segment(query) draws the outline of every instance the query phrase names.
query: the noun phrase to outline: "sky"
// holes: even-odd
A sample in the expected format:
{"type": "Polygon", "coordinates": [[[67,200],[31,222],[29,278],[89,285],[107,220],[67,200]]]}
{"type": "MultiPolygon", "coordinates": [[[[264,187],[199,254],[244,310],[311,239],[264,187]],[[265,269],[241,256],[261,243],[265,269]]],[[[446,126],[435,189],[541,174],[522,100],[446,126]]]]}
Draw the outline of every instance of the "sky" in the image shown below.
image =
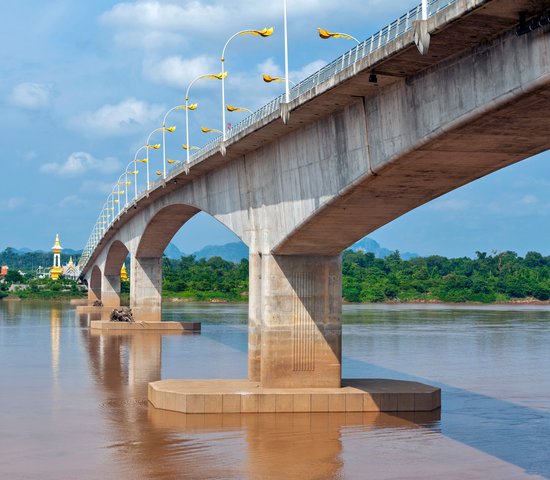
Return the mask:
{"type": "MultiPolygon", "coordinates": [[[[274,26],[275,34],[270,38],[239,37],[228,46],[225,68],[231,73],[226,84],[226,102],[255,110],[283,92],[283,84],[264,84],[260,74],[283,75],[282,0],[149,0],[145,1],[3,0],[3,20],[0,32],[0,160],[0,247],[50,249],[58,232],[65,247],[77,249],[83,248],[108,193],[149,133],[161,124],[165,111],[183,102],[187,84],[198,75],[219,72],[219,58],[226,39],[238,30],[274,26]]],[[[427,255],[474,256],[476,251],[514,250],[523,255],[531,249],[550,256],[550,153],[546,152],[476,181],[412,211],[369,235],[387,248],[427,255]]],[[[363,40],[417,4],[413,1],[357,0],[288,0],[289,26],[290,79],[300,81],[353,46],[346,40],[322,41],[317,35],[317,27],[348,33],[363,40]]],[[[200,132],[200,127],[221,128],[220,90],[218,81],[197,81],[189,98],[200,105],[190,116],[191,144],[202,146],[213,138],[200,132]]],[[[207,245],[236,241],[236,236],[206,214],[199,214],[179,231],[173,241],[183,252],[191,253],[207,245]]],[[[178,129],[166,139],[168,158],[184,159],[185,124],[183,112],[175,111],[168,120],[178,129]]],[[[151,157],[151,170],[163,166],[159,151],[151,157]]],[[[234,113],[227,120],[236,123],[246,114],[234,113]]]]}

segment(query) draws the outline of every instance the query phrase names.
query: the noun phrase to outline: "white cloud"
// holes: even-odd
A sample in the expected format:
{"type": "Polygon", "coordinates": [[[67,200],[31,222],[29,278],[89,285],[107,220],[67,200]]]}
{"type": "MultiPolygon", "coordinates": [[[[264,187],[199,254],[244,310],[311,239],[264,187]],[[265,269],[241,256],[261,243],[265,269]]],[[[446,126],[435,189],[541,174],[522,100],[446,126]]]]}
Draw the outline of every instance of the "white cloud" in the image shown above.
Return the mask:
{"type": "Polygon", "coordinates": [[[107,194],[111,192],[113,188],[113,183],[103,182],[99,181],[85,180],[81,185],[79,190],[84,193],[96,193],[107,194]]]}
{"type": "Polygon", "coordinates": [[[529,205],[537,203],[538,201],[537,197],[531,194],[526,194],[528,195],[524,195],[519,202],[525,205],[529,205]]]}
{"type": "Polygon", "coordinates": [[[95,170],[107,174],[116,172],[122,168],[120,162],[113,158],[107,158],[104,160],[99,160],[95,158],[90,154],[85,152],[74,152],[69,155],[65,162],[61,163],[54,162],[45,164],[40,167],[40,170],[45,173],[53,173],[60,176],[71,177],[79,176],[89,171],[95,170]]]}
{"type": "Polygon", "coordinates": [[[157,0],[133,3],[128,2],[115,4],[112,9],[106,12],[101,16],[101,20],[106,24],[116,28],[135,29],[144,31],[157,29],[166,31],[201,30],[205,27],[220,24],[225,21],[227,13],[225,6],[219,5],[210,5],[197,1],[188,2],[185,6],[176,5],[171,3],[163,4],[157,0]]]}
{"type": "Polygon", "coordinates": [[[16,210],[25,203],[25,199],[21,197],[11,197],[11,198],[4,200],[0,200],[0,211],[12,211],[16,210]]]}
{"type": "MultiPolygon", "coordinates": [[[[212,73],[212,74],[219,73],[220,68],[219,63],[212,57],[203,55],[189,59],[185,59],[179,56],[172,56],[156,62],[148,61],[144,63],[143,73],[146,78],[156,83],[164,84],[183,89],[187,87],[191,81],[200,75],[212,73]]],[[[196,87],[203,87],[208,84],[213,85],[217,83],[213,81],[196,83],[196,87]]]]}
{"type": "Polygon", "coordinates": [[[31,161],[37,158],[38,155],[36,151],[34,150],[31,150],[27,151],[22,154],[22,158],[26,161],[31,161]]]}
{"type": "Polygon", "coordinates": [[[81,130],[89,134],[101,136],[111,136],[132,134],[138,131],[142,131],[143,127],[148,125],[157,124],[161,116],[165,112],[165,107],[155,104],[151,104],[131,98],[129,98],[115,105],[107,104],[92,112],[85,112],[78,117],[73,118],[72,125],[76,128],[81,130]]]}
{"type": "Polygon", "coordinates": [[[58,205],[61,208],[78,208],[88,206],[88,202],[87,202],[80,197],[76,195],[68,195],[61,200],[58,205]]]}
{"type": "Polygon", "coordinates": [[[25,109],[34,110],[45,108],[49,106],[51,101],[52,87],[51,85],[38,83],[26,82],[18,84],[14,87],[9,98],[10,103],[14,105],[25,109]]]}

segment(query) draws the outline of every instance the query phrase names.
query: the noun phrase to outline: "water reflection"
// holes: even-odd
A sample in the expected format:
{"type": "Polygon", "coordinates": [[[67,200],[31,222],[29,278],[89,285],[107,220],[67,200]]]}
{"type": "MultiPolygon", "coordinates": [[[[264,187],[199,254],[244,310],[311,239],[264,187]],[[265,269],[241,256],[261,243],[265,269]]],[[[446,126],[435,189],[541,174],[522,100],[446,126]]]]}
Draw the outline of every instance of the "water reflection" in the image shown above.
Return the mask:
{"type": "Polygon", "coordinates": [[[209,318],[209,305],[176,305],[171,315],[179,319],[184,309],[190,319],[203,321],[203,335],[161,335],[154,332],[90,331],[91,315],[76,316],[68,304],[29,302],[0,302],[0,425],[0,478],[94,478],[240,478],[449,478],[510,479],[550,477],[550,466],[546,446],[550,441],[550,311],[529,309],[510,310],[378,307],[345,307],[343,344],[345,376],[414,379],[442,386],[444,400],[442,418],[434,417],[364,413],[334,414],[187,415],[153,409],[147,402],[147,383],[162,378],[238,378],[246,374],[246,307],[216,304],[209,318]]]}
{"type": "Polygon", "coordinates": [[[57,382],[59,371],[60,338],[61,334],[61,308],[52,306],[50,313],[50,323],[51,345],[52,367],[52,374],[55,384],[57,382]]]}
{"type": "Polygon", "coordinates": [[[169,454],[174,461],[190,460],[185,463],[189,478],[272,478],[321,479],[344,478],[343,447],[342,441],[345,431],[365,432],[388,429],[415,430],[431,425],[439,419],[439,412],[432,412],[416,416],[412,414],[396,416],[382,413],[339,413],[335,414],[315,413],[275,414],[220,414],[190,415],[154,409],[151,405],[148,410],[148,417],[154,429],[174,438],[187,439],[169,454]],[[241,440],[234,443],[227,452],[229,438],[241,440]]]}
{"type": "Polygon", "coordinates": [[[347,429],[359,429],[365,432],[388,429],[429,429],[439,421],[439,412],[394,415],[374,413],[322,414],[232,414],[188,415],[155,409],[147,401],[147,383],[161,378],[162,334],[138,331],[121,333],[96,330],[82,330],[83,341],[87,346],[90,370],[103,399],[101,406],[109,423],[109,441],[108,448],[121,471],[139,473],[140,477],[147,478],[153,474],[157,478],[295,478],[343,478],[342,443],[342,432],[347,429]]]}

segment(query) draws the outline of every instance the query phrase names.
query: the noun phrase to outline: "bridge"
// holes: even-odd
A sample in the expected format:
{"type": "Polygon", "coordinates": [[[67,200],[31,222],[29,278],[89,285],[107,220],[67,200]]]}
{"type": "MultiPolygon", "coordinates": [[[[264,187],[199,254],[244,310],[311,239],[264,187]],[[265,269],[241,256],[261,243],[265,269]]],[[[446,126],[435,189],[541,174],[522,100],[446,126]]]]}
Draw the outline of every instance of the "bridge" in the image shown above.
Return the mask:
{"type": "Polygon", "coordinates": [[[282,96],[257,111],[231,130],[226,140],[216,139],[194,155],[190,164],[169,170],[168,175],[128,202],[108,225],[92,235],[80,262],[82,276],[89,285],[89,300],[100,299],[106,307],[120,304],[120,268],[129,253],[131,258],[130,306],[139,320],[155,322],[161,321],[162,254],[175,233],[200,210],[208,213],[240,237],[250,250],[249,325],[249,380],[265,388],[341,387],[341,252],[359,239],[418,206],[488,174],[550,148],[550,42],[547,0],[457,0],[430,2],[428,20],[421,20],[419,6],[293,88],[288,104],[282,96]]]}

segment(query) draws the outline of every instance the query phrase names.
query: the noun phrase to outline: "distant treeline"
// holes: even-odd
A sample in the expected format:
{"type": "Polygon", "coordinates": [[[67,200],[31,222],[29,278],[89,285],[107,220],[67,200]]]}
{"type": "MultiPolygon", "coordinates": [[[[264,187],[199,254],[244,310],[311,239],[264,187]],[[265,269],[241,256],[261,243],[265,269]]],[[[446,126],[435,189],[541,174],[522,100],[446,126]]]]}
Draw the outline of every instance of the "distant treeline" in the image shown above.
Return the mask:
{"type": "MultiPolygon", "coordinates": [[[[7,265],[10,269],[17,270],[27,273],[35,272],[38,267],[41,266],[47,268],[51,267],[53,262],[53,252],[33,252],[21,253],[12,248],[9,247],[0,252],[0,265],[7,265]]],[[[62,265],[68,263],[70,257],[72,256],[74,264],[78,263],[79,255],[70,255],[61,253],[61,261],[62,265]]]]}
{"type": "Polygon", "coordinates": [[[248,275],[249,265],[248,260],[243,259],[239,264],[224,260],[220,257],[212,257],[208,259],[197,259],[193,256],[182,256],[180,260],[174,260],[164,257],[163,274],[163,296],[168,297],[176,297],[199,301],[203,300],[220,299],[234,301],[247,300],[248,292],[248,275]]]}
{"type": "Polygon", "coordinates": [[[405,261],[400,258],[399,252],[395,252],[383,259],[378,259],[369,253],[346,251],[343,257],[343,295],[346,301],[354,302],[411,301],[474,302],[502,302],[530,297],[544,301],[550,299],[550,257],[544,257],[536,252],[528,252],[523,259],[514,252],[508,251],[492,255],[482,252],[476,252],[476,258],[448,258],[440,256],[419,257],[405,261]]]}
{"type": "MultiPolygon", "coordinates": [[[[418,257],[403,261],[397,251],[382,259],[376,257],[371,253],[347,250],[343,254],[343,299],[349,302],[436,301],[447,302],[505,302],[516,299],[550,300],[550,256],[545,257],[536,252],[529,252],[523,258],[510,251],[490,255],[483,252],[476,252],[476,258],[448,258],[440,256],[418,257]]],[[[209,259],[197,259],[193,256],[182,256],[180,260],[163,259],[163,293],[165,297],[176,297],[192,300],[205,300],[220,299],[232,301],[246,301],[248,296],[248,260],[234,263],[215,256],[209,259]]],[[[0,254],[0,263],[9,265],[13,276],[16,269],[29,272],[38,265],[48,265],[51,260],[51,254],[33,253],[19,254],[8,248],[0,254]]],[[[40,290],[56,291],[77,288],[72,285],[62,286],[54,283],[42,286],[32,285],[28,293],[43,294],[40,290]]],[[[11,282],[17,283],[15,277],[1,285],[0,290],[5,292],[11,282]]],[[[123,284],[123,292],[128,291],[128,284],[123,284]]]]}
{"type": "MultiPolygon", "coordinates": [[[[425,301],[458,302],[504,302],[516,299],[532,298],[544,301],[550,299],[550,257],[544,257],[536,252],[530,252],[523,258],[510,251],[491,255],[476,251],[477,258],[473,259],[465,257],[449,259],[441,256],[419,257],[403,261],[397,251],[383,259],[375,258],[374,254],[348,250],[343,253],[343,299],[350,302],[425,301]]],[[[246,300],[248,289],[248,260],[243,260],[237,264],[215,257],[197,260],[192,256],[185,256],[178,260],[164,259],[164,296],[202,300],[217,298],[231,300],[246,300]]]]}

